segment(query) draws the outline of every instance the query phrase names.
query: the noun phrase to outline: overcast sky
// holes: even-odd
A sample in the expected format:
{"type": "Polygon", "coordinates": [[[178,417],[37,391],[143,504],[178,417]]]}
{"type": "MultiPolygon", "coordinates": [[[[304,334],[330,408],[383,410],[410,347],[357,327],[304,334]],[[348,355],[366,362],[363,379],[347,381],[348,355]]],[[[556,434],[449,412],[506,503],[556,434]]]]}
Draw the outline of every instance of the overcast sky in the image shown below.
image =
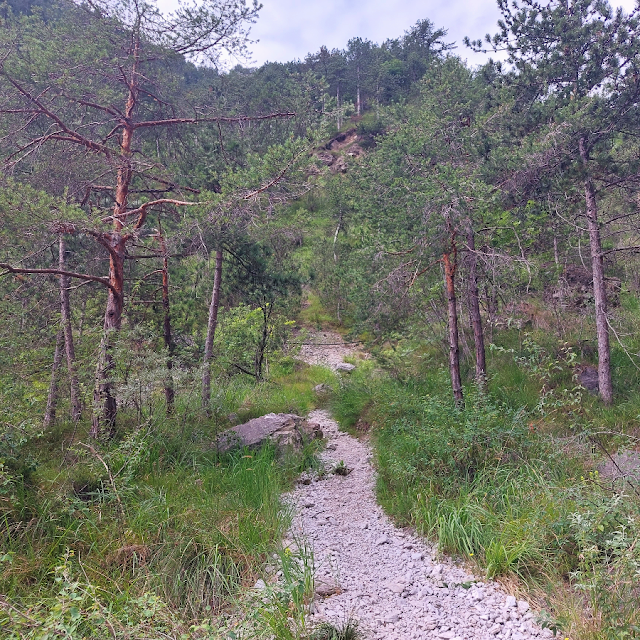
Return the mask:
{"type": "Polygon", "coordinates": [[[323,44],[330,48],[344,48],[350,38],[358,36],[379,43],[387,39],[400,36],[420,19],[429,18],[437,28],[441,27],[448,30],[447,40],[459,42],[459,54],[471,61],[473,54],[462,45],[462,39],[466,34],[473,38],[483,37],[489,30],[493,33],[498,14],[495,0],[450,0],[446,2],[431,0],[264,0],[260,18],[251,33],[260,41],[253,45],[254,56],[258,64],[267,61],[285,61],[297,58],[304,58],[307,53],[317,51],[323,44]]]}
{"type": "MultiPolygon", "coordinates": [[[[464,46],[462,40],[466,35],[474,39],[483,38],[486,33],[494,33],[499,14],[496,0],[262,0],[263,7],[258,20],[252,30],[252,38],[260,41],[250,46],[253,53],[253,64],[259,65],[267,61],[287,62],[296,59],[304,59],[307,53],[317,52],[322,44],[330,48],[345,48],[349,39],[358,36],[379,43],[387,39],[400,36],[420,19],[429,18],[437,28],[442,27],[448,31],[447,40],[458,44],[456,53],[473,64],[484,62],[485,56],[475,54],[464,46]]],[[[628,11],[634,6],[634,0],[612,0],[612,4],[622,6],[628,11]]],[[[161,8],[175,6],[175,0],[157,0],[161,8]]]]}

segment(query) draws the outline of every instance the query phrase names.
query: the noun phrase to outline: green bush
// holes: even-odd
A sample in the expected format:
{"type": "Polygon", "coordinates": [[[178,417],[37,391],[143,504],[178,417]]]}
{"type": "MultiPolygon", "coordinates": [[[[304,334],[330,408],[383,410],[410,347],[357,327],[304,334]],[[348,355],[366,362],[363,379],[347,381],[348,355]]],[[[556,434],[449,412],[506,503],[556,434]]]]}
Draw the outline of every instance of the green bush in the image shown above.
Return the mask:
{"type": "Polygon", "coordinates": [[[570,519],[570,532],[575,542],[579,563],[572,575],[577,587],[585,592],[595,615],[605,620],[604,637],[608,640],[640,637],[640,612],[638,606],[640,595],[640,505],[625,500],[623,495],[598,495],[579,512],[572,513],[570,519]]]}
{"type": "Polygon", "coordinates": [[[476,392],[468,393],[464,408],[457,407],[450,399],[436,396],[426,396],[420,400],[418,414],[383,424],[379,430],[377,438],[385,457],[383,466],[390,468],[390,476],[415,479],[419,482],[428,479],[441,484],[443,491],[455,491],[460,481],[471,481],[477,473],[491,466],[517,464],[531,455],[531,450],[539,446],[539,442],[529,431],[522,413],[492,404],[487,398],[476,392]]]}

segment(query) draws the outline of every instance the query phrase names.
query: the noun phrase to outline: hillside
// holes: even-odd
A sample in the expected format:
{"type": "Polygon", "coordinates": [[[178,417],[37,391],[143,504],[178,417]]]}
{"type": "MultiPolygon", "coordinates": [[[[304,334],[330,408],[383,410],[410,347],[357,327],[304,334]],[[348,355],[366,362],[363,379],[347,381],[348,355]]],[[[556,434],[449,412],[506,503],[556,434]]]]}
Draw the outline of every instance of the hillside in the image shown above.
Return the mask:
{"type": "Polygon", "coordinates": [[[467,46],[505,52],[506,61],[472,69],[453,53],[445,31],[426,19],[380,44],[354,36],[344,50],[321,49],[302,60],[220,71],[223,56],[242,55],[259,7],[250,3],[197,3],[198,11],[157,12],[153,3],[12,0],[0,9],[2,42],[0,85],[0,455],[0,627],[8,638],[342,638],[355,637],[529,638],[556,633],[571,640],[640,638],[638,607],[640,483],[640,244],[639,231],[640,19],[594,1],[505,5],[492,39],[467,46]],[[323,417],[328,435],[284,452],[276,445],[222,450],[220,433],[271,412],[323,417]],[[317,499],[332,507],[340,550],[317,538],[317,552],[340,555],[352,593],[320,593],[331,572],[313,574],[313,549],[290,539],[292,522],[316,526],[320,511],[304,505],[317,499]],[[365,504],[386,513],[371,531],[410,541],[424,558],[350,530],[348,514],[365,504]],[[372,576],[355,597],[357,566],[368,572],[371,556],[389,573],[393,547],[414,580],[393,592],[393,575],[372,576]],[[351,454],[360,470],[343,483],[351,454]],[[507,592],[523,604],[502,612],[507,592]],[[467,599],[488,610],[463,615],[467,599]],[[399,598],[393,611],[372,599],[399,598]],[[298,511],[286,508],[290,491],[299,498],[298,511]],[[455,583],[427,574],[439,566],[455,583]],[[436,612],[439,593],[452,606],[436,612]],[[360,614],[342,615],[357,599],[360,614]]]}

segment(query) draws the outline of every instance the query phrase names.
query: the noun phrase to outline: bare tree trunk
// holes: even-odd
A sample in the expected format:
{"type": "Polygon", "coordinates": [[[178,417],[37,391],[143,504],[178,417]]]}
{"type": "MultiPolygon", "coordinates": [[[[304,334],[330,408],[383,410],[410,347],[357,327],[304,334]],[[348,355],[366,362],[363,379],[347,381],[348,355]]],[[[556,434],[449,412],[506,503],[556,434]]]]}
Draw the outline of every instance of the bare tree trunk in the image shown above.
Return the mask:
{"type": "Polygon", "coordinates": [[[120,330],[122,320],[123,304],[124,270],[126,240],[117,231],[105,235],[110,254],[110,266],[109,281],[113,288],[108,288],[107,306],[104,319],[102,340],[99,348],[93,399],[93,408],[91,436],[95,438],[100,436],[103,426],[107,427],[112,435],[114,431],[117,411],[117,403],[113,393],[113,384],[110,378],[113,370],[114,364],[112,352],[112,343],[113,333],[120,330]]]}
{"type": "MultiPolygon", "coordinates": [[[[133,54],[134,60],[129,83],[129,91],[124,113],[126,123],[123,128],[120,140],[120,154],[117,175],[113,221],[113,230],[97,239],[108,251],[110,256],[109,287],[104,323],[104,331],[99,350],[94,390],[92,424],[90,435],[95,438],[100,435],[104,423],[109,429],[114,434],[117,409],[117,403],[113,393],[113,385],[110,378],[114,366],[111,341],[113,332],[121,329],[124,298],[124,267],[127,241],[131,238],[131,234],[123,234],[123,217],[127,210],[129,190],[133,174],[132,161],[132,143],[135,130],[132,121],[136,105],[139,88],[138,68],[140,51],[140,41],[135,40],[133,54]]],[[[133,229],[138,230],[144,223],[146,214],[142,213],[133,229]]]]}
{"type": "Polygon", "coordinates": [[[361,104],[360,81],[360,68],[358,64],[357,69],[357,89],[356,108],[357,116],[360,117],[361,113],[361,104]]]}
{"type": "Polygon", "coordinates": [[[43,423],[45,429],[51,426],[55,421],[58,396],[58,373],[62,360],[63,350],[64,332],[62,326],[58,330],[57,335],[49,389],[46,408],[43,423]]]}
{"type": "Polygon", "coordinates": [[[223,253],[221,248],[216,251],[216,257],[213,288],[209,312],[208,323],[203,363],[202,398],[202,405],[206,412],[209,410],[211,380],[210,362],[211,362],[213,346],[217,324],[217,319],[219,307],[222,272],[223,253]]]}
{"type": "Polygon", "coordinates": [[[469,219],[467,229],[467,244],[469,252],[469,312],[474,335],[475,347],[476,371],[475,375],[477,384],[481,388],[486,387],[486,365],[484,335],[480,310],[477,271],[477,256],[475,250],[475,241],[473,229],[471,221],[469,219]]]}
{"type": "Polygon", "coordinates": [[[445,288],[447,296],[448,308],[449,359],[449,364],[453,395],[457,405],[461,406],[464,402],[460,371],[458,332],[458,323],[457,304],[455,290],[455,277],[457,257],[457,250],[454,236],[452,236],[450,250],[448,253],[444,253],[443,257],[445,288]]]}
{"type": "Polygon", "coordinates": [[[87,300],[85,297],[82,301],[80,308],[80,317],[78,327],[78,336],[80,340],[82,340],[83,334],[84,323],[86,315],[86,308],[87,300]]]}
{"type": "Polygon", "coordinates": [[[165,390],[166,410],[167,416],[173,413],[175,393],[174,384],[172,375],[173,361],[172,361],[174,346],[172,338],[170,312],[169,289],[168,254],[166,244],[160,227],[158,237],[163,257],[162,278],[162,302],[164,315],[163,326],[164,344],[167,351],[167,373],[165,381],[165,390]]]}
{"type": "MultiPolygon", "coordinates": [[[[490,287],[485,279],[484,292],[487,311],[487,322],[489,329],[489,334],[488,339],[491,344],[493,341],[493,334],[497,321],[499,308],[497,291],[497,287],[495,281],[496,276],[494,271],[490,289],[490,287]]],[[[482,249],[486,251],[486,246],[482,249]]]]}
{"type": "Polygon", "coordinates": [[[256,351],[254,368],[256,381],[262,380],[262,374],[264,361],[264,357],[269,336],[268,325],[273,306],[267,302],[263,302],[262,308],[263,316],[263,323],[261,337],[256,351]]]}
{"type": "Polygon", "coordinates": [[[596,191],[588,171],[589,154],[586,138],[581,138],[579,142],[580,153],[586,177],[584,182],[586,205],[586,214],[589,232],[593,281],[598,349],[598,371],[599,393],[601,398],[605,404],[611,404],[613,400],[613,393],[610,360],[610,353],[609,330],[607,312],[607,300],[600,232],[597,211],[596,191]]]}
{"type": "MultiPolygon", "coordinates": [[[[71,416],[74,422],[78,422],[81,418],[82,414],[82,405],[80,395],[78,378],[75,360],[75,350],[74,345],[70,311],[69,290],[70,278],[65,275],[60,275],[60,287],[61,319],[64,336],[66,357],[70,383],[71,416]]],[[[66,249],[64,236],[61,232],[59,236],[59,269],[64,272],[66,268],[65,257],[65,253],[66,249]]]]}

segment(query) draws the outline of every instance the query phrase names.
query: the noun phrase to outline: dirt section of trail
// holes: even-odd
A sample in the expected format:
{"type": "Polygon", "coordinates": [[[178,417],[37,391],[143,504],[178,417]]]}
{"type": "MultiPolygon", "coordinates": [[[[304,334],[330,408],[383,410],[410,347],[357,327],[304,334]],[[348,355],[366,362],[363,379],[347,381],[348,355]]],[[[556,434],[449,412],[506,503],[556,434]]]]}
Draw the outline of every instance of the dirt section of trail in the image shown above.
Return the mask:
{"type": "MultiPolygon", "coordinates": [[[[385,515],[375,499],[375,471],[371,462],[371,450],[368,444],[339,431],[338,425],[325,410],[311,412],[308,420],[319,423],[327,440],[327,446],[322,458],[328,473],[307,484],[301,484],[288,496],[295,512],[291,537],[304,542],[312,550],[317,594],[312,615],[314,622],[327,621],[339,626],[348,619],[357,620],[366,639],[402,640],[406,639],[477,640],[503,639],[522,640],[551,637],[551,632],[536,625],[528,604],[504,593],[499,585],[488,581],[480,581],[450,560],[438,556],[434,547],[418,536],[396,527],[385,515]],[[330,473],[337,468],[347,475],[330,473]]],[[[302,357],[311,364],[323,364],[335,368],[338,359],[354,354],[349,345],[316,345],[302,352],[302,357]]],[[[324,333],[325,342],[339,342],[335,334],[324,333]]]]}
{"type": "Polygon", "coordinates": [[[345,343],[340,335],[336,333],[328,331],[311,333],[301,348],[300,355],[300,359],[309,364],[326,366],[334,370],[339,364],[343,363],[346,357],[365,355],[355,347],[358,345],[345,343]]]}

